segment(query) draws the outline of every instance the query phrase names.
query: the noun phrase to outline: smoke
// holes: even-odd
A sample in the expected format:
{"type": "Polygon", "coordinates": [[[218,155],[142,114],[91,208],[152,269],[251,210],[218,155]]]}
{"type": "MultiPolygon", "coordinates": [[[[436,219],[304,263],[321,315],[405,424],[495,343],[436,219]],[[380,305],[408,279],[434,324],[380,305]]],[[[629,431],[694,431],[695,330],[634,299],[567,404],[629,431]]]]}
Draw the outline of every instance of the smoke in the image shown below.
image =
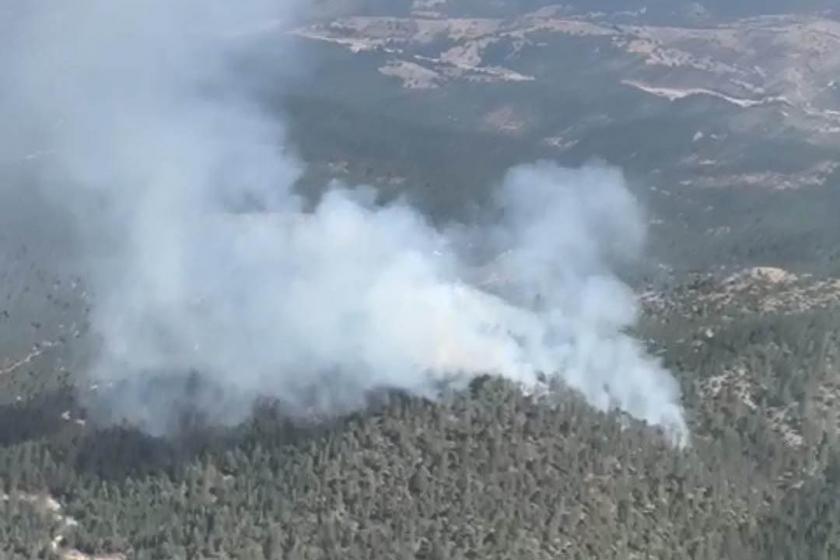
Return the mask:
{"type": "MultiPolygon", "coordinates": [[[[334,184],[311,210],[293,190],[302,167],[285,142],[281,120],[249,100],[250,83],[236,62],[264,47],[266,22],[290,22],[290,6],[262,0],[41,1],[17,0],[2,14],[0,115],[8,125],[0,139],[0,153],[6,160],[37,153],[36,184],[74,220],[96,299],[91,322],[102,344],[91,374],[103,381],[125,381],[117,403],[122,415],[158,432],[170,408],[178,406],[177,376],[194,370],[219,387],[192,394],[216,421],[241,420],[253,398],[268,394],[296,407],[339,409],[360,405],[367,391],[385,386],[432,396],[442,385],[459,385],[488,372],[534,388],[544,376],[559,376],[598,408],[618,407],[647,422],[664,427],[681,443],[687,435],[676,382],[627,332],[638,314],[633,294],[609,269],[617,259],[637,256],[644,243],[643,218],[619,171],[599,164],[572,171],[547,162],[513,168],[495,190],[496,224],[439,229],[403,201],[377,207],[370,189],[334,184]]],[[[248,66],[293,64],[288,50],[281,59],[251,56],[248,66]]]]}

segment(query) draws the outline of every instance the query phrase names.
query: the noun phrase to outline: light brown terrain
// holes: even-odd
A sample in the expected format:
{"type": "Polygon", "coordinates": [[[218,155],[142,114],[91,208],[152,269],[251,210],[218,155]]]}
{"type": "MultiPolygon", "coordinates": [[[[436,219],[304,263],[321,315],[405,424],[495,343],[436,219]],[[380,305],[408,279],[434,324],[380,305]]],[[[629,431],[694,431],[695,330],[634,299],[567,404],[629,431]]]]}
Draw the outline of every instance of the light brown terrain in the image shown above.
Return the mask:
{"type": "Polygon", "coordinates": [[[694,97],[713,97],[745,111],[764,109],[773,113],[788,127],[803,131],[814,143],[836,145],[840,139],[840,92],[834,78],[840,70],[840,22],[826,18],[793,15],[753,18],[699,28],[614,24],[602,16],[566,16],[561,7],[546,8],[511,19],[487,19],[447,18],[439,11],[429,11],[429,6],[444,7],[444,2],[425,3],[410,17],[348,17],[317,23],[294,31],[297,35],[314,40],[333,43],[356,53],[380,52],[388,58],[379,71],[400,80],[405,88],[436,88],[458,80],[482,82],[517,82],[543,79],[517,70],[517,54],[526,49],[545,48],[547,36],[590,40],[580,44],[580,49],[604,48],[607,56],[628,57],[635,62],[615,84],[673,101],[694,97]],[[487,52],[498,44],[506,44],[512,52],[502,65],[487,61],[487,52]],[[592,39],[601,40],[602,46],[593,48],[592,39]],[[434,56],[419,53],[437,50],[434,56]]]}

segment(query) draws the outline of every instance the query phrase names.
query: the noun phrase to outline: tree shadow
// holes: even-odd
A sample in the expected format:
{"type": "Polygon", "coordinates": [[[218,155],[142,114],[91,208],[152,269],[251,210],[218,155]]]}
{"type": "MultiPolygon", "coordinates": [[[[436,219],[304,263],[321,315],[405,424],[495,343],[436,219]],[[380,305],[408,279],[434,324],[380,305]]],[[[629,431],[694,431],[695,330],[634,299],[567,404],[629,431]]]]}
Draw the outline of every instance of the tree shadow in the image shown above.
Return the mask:
{"type": "MultiPolygon", "coordinates": [[[[231,449],[249,453],[256,447],[271,448],[309,445],[314,440],[335,435],[363,417],[380,414],[387,408],[407,405],[417,400],[399,391],[383,389],[367,393],[364,405],[352,411],[347,410],[328,413],[305,413],[276,399],[260,398],[251,401],[248,414],[234,424],[215,424],[204,406],[209,398],[225,388],[208,386],[206,380],[193,373],[180,380],[166,379],[154,394],[168,394],[169,404],[177,403],[177,412],[167,419],[165,432],[154,433],[130,421],[122,420],[101,406],[103,402],[110,402],[111,395],[103,393],[99,402],[86,394],[80,401],[79,395],[69,388],[36,397],[27,401],[0,407],[0,449],[31,442],[46,449],[51,460],[58,463],[57,469],[45,469],[48,487],[59,491],[74,479],[82,478],[114,481],[163,476],[174,480],[180,478],[186,468],[205,457],[218,457],[231,449]]],[[[0,479],[9,474],[0,471],[0,479]]]]}
{"type": "Polygon", "coordinates": [[[0,405],[0,447],[6,447],[16,445],[28,441],[38,440],[52,436],[64,430],[68,423],[65,417],[69,416],[77,407],[73,391],[69,389],[63,389],[41,394],[32,398],[15,402],[8,404],[0,405]]]}

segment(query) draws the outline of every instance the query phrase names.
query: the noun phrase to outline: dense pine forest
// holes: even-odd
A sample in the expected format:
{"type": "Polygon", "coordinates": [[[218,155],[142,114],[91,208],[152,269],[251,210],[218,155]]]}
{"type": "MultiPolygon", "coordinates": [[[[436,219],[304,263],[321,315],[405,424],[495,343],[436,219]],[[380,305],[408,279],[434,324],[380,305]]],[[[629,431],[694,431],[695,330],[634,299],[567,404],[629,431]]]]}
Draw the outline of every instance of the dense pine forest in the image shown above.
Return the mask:
{"type": "Polygon", "coordinates": [[[0,518],[0,560],[840,560],[840,235],[840,14],[837,0],[299,0],[4,1],[0,8],[0,518]],[[659,425],[675,419],[689,433],[684,446],[659,425]]]}
{"type": "Polygon", "coordinates": [[[708,278],[675,287],[667,298],[651,302],[640,332],[659,339],[666,363],[681,375],[692,428],[691,445],[677,449],[661,433],[616,411],[600,413],[560,384],[531,396],[506,382],[487,377],[433,401],[396,394],[380,395],[368,410],[334,418],[290,419],[274,401],[257,402],[251,419],[239,427],[222,429],[187,420],[178,434],[158,439],[126,426],[97,427],[95,419],[88,419],[72,388],[46,391],[0,409],[0,479],[4,485],[0,537],[3,558],[73,558],[72,554],[135,559],[526,558],[833,559],[840,555],[840,448],[837,444],[837,373],[840,327],[834,305],[808,306],[821,295],[832,298],[825,285],[809,280],[778,286],[752,275],[722,284],[708,278]],[[740,288],[746,292],[730,302],[720,296],[740,288]],[[720,375],[743,367],[750,378],[720,375]]]}

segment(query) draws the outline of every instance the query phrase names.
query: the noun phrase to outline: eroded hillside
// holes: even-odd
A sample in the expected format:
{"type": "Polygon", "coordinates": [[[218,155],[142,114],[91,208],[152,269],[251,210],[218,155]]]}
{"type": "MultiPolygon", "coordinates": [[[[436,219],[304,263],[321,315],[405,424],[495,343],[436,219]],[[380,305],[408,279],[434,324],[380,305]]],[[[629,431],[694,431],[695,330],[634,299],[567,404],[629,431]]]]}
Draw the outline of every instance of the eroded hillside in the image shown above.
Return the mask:
{"type": "MultiPolygon", "coordinates": [[[[334,45],[376,62],[379,72],[410,90],[436,90],[466,83],[508,85],[510,103],[490,108],[476,124],[504,134],[523,135],[540,132],[543,116],[517,101],[517,84],[536,83],[528,89],[556,89],[560,80],[578,81],[581,89],[610,87],[618,95],[625,88],[670,104],[694,101],[712,108],[705,123],[684,132],[691,140],[678,165],[694,186],[736,185],[782,189],[823,185],[836,169],[834,154],[840,145],[840,93],[834,77],[840,68],[840,22],[828,17],[797,15],[766,16],[686,27],[645,24],[640,14],[571,14],[562,6],[553,6],[507,18],[450,17],[445,2],[416,5],[410,16],[352,16],[318,22],[293,31],[297,36],[334,45]],[[822,155],[776,169],[748,164],[752,169],[726,173],[728,168],[747,156],[736,154],[743,136],[769,145],[782,140],[823,147],[822,155]],[[574,57],[598,64],[600,78],[596,81],[586,67],[556,67],[545,59],[574,57]]],[[[563,154],[580,143],[580,124],[543,136],[544,143],[563,154]]],[[[691,114],[691,106],[685,105],[673,110],[691,114]]]]}

